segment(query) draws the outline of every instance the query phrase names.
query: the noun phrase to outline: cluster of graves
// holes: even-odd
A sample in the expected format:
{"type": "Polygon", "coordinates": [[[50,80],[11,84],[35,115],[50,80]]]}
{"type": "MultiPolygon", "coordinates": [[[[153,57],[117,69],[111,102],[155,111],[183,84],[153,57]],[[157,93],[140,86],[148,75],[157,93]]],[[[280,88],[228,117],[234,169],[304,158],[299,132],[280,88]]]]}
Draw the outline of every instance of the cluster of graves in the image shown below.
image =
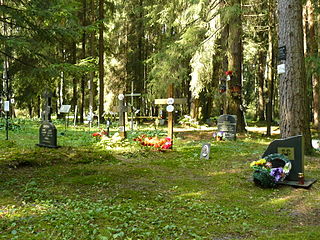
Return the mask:
{"type": "MultiPolygon", "coordinates": [[[[292,186],[309,188],[316,180],[314,179],[305,179],[301,183],[301,176],[304,176],[304,149],[303,136],[296,136],[288,138],[276,140],[272,142],[262,156],[262,158],[274,153],[284,154],[291,161],[292,167],[290,173],[281,184],[291,185],[292,186]]],[[[51,96],[47,94],[45,107],[42,115],[43,120],[39,130],[39,142],[38,147],[59,148],[57,141],[57,129],[51,121],[51,96]]],[[[216,140],[226,140],[235,141],[237,132],[236,131],[237,118],[233,115],[223,114],[217,120],[217,131],[214,136],[215,136],[216,140]]],[[[188,99],[180,98],[173,98],[173,85],[170,85],[168,89],[168,99],[156,99],[154,104],[167,105],[166,109],[168,113],[168,137],[170,137],[173,145],[173,116],[174,104],[185,104],[188,99]]],[[[126,137],[125,120],[125,113],[127,109],[124,102],[125,95],[121,94],[118,96],[119,104],[119,135],[124,138],[126,137]]],[[[211,146],[209,143],[203,144],[199,158],[210,159],[210,150],[211,146]]],[[[71,105],[63,105],[60,110],[60,112],[66,115],[70,112],[71,105]]],[[[108,118],[107,126],[109,129],[110,123],[108,118]]],[[[133,94],[127,95],[132,97],[135,95],[133,94]]]]}

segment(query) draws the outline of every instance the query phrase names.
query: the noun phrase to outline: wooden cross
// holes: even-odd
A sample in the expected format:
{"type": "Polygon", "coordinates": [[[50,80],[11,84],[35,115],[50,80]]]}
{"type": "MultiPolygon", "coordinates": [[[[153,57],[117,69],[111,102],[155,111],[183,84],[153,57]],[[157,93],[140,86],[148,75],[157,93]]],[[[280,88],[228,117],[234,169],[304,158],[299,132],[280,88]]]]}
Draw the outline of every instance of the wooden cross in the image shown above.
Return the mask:
{"type": "Polygon", "coordinates": [[[121,138],[126,138],[125,121],[125,112],[127,112],[127,106],[125,106],[124,101],[124,96],[123,94],[119,94],[118,98],[119,100],[119,134],[121,138]]]}
{"type": "Polygon", "coordinates": [[[141,93],[133,93],[133,89],[132,92],[130,94],[126,94],[123,96],[130,97],[131,97],[131,107],[130,105],[131,109],[131,131],[133,131],[133,114],[134,116],[133,112],[133,108],[134,110],[133,105],[133,97],[140,97],[141,95],[141,93]]]}
{"type": "Polygon", "coordinates": [[[173,104],[185,104],[187,103],[187,99],[185,98],[174,98],[174,88],[173,84],[170,84],[168,87],[168,98],[166,99],[155,99],[155,104],[162,105],[169,105],[167,106],[168,118],[168,136],[171,140],[173,146],[173,119],[174,121],[173,116],[174,118],[173,111],[174,109],[173,104]]]}

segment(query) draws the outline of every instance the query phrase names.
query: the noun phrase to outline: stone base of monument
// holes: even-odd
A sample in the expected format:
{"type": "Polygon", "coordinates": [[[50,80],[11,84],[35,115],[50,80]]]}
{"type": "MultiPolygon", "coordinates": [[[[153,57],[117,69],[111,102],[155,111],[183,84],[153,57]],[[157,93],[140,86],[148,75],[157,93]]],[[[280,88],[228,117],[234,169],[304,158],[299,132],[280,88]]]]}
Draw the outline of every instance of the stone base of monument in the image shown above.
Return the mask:
{"type": "Polygon", "coordinates": [[[308,188],[314,183],[318,180],[314,179],[305,179],[303,184],[302,185],[299,181],[285,180],[277,183],[281,185],[286,185],[295,187],[300,188],[308,188]]]}
{"type": "Polygon", "coordinates": [[[60,148],[61,146],[48,145],[44,144],[36,144],[36,146],[50,148],[60,148]]]}

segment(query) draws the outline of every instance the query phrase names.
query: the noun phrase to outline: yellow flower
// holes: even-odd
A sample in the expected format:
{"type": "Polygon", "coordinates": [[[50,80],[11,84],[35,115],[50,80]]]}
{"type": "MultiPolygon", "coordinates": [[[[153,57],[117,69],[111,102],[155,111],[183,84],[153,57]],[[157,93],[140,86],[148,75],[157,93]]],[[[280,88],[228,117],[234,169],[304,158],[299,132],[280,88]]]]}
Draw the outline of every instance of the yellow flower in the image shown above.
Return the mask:
{"type": "Polygon", "coordinates": [[[259,159],[261,160],[257,161],[257,165],[263,165],[267,162],[266,161],[265,159],[259,159]]]}
{"type": "Polygon", "coordinates": [[[250,167],[252,167],[256,165],[256,161],[252,161],[254,162],[251,162],[250,167]]]}

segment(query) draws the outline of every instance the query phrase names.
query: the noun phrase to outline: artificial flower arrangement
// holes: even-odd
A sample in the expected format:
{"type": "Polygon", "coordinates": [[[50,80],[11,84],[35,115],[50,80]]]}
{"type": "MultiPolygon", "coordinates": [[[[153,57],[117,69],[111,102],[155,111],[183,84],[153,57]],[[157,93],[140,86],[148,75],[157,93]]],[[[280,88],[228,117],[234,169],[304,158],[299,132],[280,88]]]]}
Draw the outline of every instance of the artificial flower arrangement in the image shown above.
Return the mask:
{"type": "Polygon", "coordinates": [[[291,164],[290,160],[287,159],[287,157],[281,154],[271,154],[257,161],[255,161],[251,162],[250,167],[254,169],[253,177],[254,183],[262,187],[275,187],[277,184],[285,179],[285,177],[289,175],[291,168],[291,164]]]}
{"type": "Polygon", "coordinates": [[[214,138],[218,141],[224,140],[225,135],[223,131],[218,131],[220,132],[214,132],[213,134],[213,138],[214,138]]]}
{"type": "Polygon", "coordinates": [[[93,133],[92,136],[97,138],[101,138],[103,136],[108,135],[108,132],[104,130],[101,130],[101,131],[93,133]]]}
{"type": "Polygon", "coordinates": [[[142,146],[147,146],[152,147],[157,150],[161,151],[169,149],[171,149],[172,145],[172,141],[171,138],[168,137],[164,138],[158,138],[157,136],[153,137],[149,137],[146,135],[142,135],[132,140],[139,142],[142,146]]]}

